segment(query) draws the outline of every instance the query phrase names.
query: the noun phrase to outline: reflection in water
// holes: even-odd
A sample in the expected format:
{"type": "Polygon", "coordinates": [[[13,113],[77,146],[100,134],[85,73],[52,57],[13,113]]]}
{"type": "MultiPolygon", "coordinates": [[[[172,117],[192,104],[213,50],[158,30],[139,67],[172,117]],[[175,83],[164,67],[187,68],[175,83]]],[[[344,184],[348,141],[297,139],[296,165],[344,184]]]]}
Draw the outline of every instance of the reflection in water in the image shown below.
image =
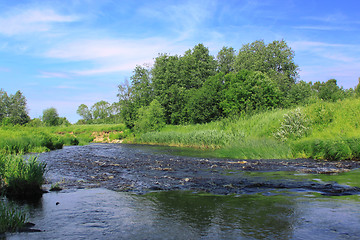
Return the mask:
{"type": "Polygon", "coordinates": [[[40,204],[30,206],[30,221],[36,224],[35,228],[43,231],[39,233],[21,233],[7,234],[7,239],[315,239],[342,239],[356,239],[360,234],[360,204],[358,196],[354,196],[352,200],[310,196],[300,194],[294,195],[279,194],[268,196],[258,194],[235,196],[216,196],[197,194],[186,192],[163,192],[140,195],[118,192],[102,189],[88,189],[70,192],[50,193],[44,195],[40,204]]]}

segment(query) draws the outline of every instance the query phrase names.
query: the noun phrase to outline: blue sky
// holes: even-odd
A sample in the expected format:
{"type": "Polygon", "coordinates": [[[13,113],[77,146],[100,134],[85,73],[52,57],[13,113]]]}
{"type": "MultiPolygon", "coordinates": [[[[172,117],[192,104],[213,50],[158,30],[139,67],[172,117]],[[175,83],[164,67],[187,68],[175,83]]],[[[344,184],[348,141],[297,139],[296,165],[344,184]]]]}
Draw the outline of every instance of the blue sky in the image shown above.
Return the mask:
{"type": "Polygon", "coordinates": [[[103,99],[111,103],[117,101],[117,86],[131,77],[135,65],[151,64],[158,53],[181,54],[199,43],[204,43],[214,57],[223,46],[232,47],[237,50],[244,44],[263,39],[266,43],[284,39],[295,52],[295,62],[300,66],[300,79],[307,81],[326,81],[334,77],[343,88],[356,87],[360,74],[360,2],[356,0],[315,0],[252,0],[167,1],[145,0],[141,1],[103,0],[50,0],[17,1],[0,0],[0,87],[11,95],[20,89],[28,100],[29,113],[32,118],[41,116],[44,109],[55,106],[60,116],[67,117],[72,123],[80,119],[76,112],[77,107],[83,103],[89,106],[103,99]]]}

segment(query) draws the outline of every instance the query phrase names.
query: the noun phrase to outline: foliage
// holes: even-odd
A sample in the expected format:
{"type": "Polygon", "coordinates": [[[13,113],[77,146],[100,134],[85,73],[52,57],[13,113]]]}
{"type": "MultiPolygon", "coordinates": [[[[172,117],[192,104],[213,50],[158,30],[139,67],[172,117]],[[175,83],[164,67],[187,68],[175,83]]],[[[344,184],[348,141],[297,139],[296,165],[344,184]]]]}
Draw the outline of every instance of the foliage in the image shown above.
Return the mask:
{"type": "Polygon", "coordinates": [[[275,138],[276,138],[282,141],[287,141],[288,139],[292,139],[294,140],[299,139],[307,135],[310,129],[309,125],[309,121],[306,116],[306,115],[301,112],[300,108],[296,108],[296,109],[284,115],[284,118],[279,129],[274,133],[275,138]]]}
{"type": "Polygon", "coordinates": [[[271,109],[280,106],[282,95],[278,87],[264,74],[260,72],[253,72],[246,70],[242,70],[237,73],[230,73],[225,76],[225,86],[223,92],[223,100],[220,104],[221,107],[226,116],[230,116],[244,112],[250,112],[254,111],[271,109]]]}
{"type": "Polygon", "coordinates": [[[208,78],[200,89],[194,90],[188,92],[187,102],[185,108],[187,122],[194,123],[204,123],[219,119],[219,118],[223,117],[222,108],[220,107],[220,103],[223,99],[222,92],[224,88],[224,83],[225,78],[223,73],[219,73],[216,75],[208,78]]]}
{"type": "Polygon", "coordinates": [[[138,117],[136,122],[134,128],[136,132],[147,132],[156,131],[160,129],[165,125],[164,112],[163,108],[157,100],[153,100],[148,107],[141,107],[138,111],[138,117]]]}
{"type": "Polygon", "coordinates": [[[234,71],[234,64],[236,57],[236,51],[231,47],[226,47],[224,46],[218,53],[216,58],[218,66],[217,67],[217,71],[222,73],[227,74],[234,71]]]}
{"type": "Polygon", "coordinates": [[[330,101],[334,102],[340,99],[344,99],[345,97],[345,93],[344,89],[343,89],[338,86],[337,85],[337,80],[335,79],[331,79],[325,82],[315,82],[313,86],[311,87],[318,93],[318,97],[326,101],[330,101]]]}

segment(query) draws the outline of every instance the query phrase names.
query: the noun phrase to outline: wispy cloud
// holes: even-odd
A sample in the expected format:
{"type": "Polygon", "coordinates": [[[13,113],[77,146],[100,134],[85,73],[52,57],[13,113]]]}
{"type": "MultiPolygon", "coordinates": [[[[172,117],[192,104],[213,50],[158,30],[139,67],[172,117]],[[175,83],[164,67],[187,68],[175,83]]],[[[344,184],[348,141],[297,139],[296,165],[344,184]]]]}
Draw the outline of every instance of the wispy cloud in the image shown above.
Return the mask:
{"type": "Polygon", "coordinates": [[[319,31],[317,30],[324,31],[351,31],[355,29],[347,27],[331,26],[315,25],[313,26],[295,26],[294,29],[307,30],[314,30],[319,31]]]}
{"type": "Polygon", "coordinates": [[[13,35],[30,33],[45,32],[52,29],[54,23],[67,23],[76,21],[80,20],[78,16],[64,15],[56,12],[52,9],[27,9],[25,10],[9,12],[4,16],[0,17],[0,34],[12,36],[13,35]]]}
{"type": "Polygon", "coordinates": [[[39,77],[42,78],[68,78],[70,77],[69,74],[61,72],[41,72],[39,77]]]}

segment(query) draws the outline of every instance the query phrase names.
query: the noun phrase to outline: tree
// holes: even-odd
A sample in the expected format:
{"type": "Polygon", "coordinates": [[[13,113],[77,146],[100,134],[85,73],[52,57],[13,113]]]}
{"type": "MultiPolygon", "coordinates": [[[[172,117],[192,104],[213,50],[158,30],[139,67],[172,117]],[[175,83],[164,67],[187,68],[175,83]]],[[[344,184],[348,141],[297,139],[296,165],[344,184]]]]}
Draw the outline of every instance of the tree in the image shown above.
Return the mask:
{"type": "Polygon", "coordinates": [[[231,72],[234,71],[234,64],[236,57],[236,51],[231,47],[225,47],[225,46],[218,52],[216,60],[218,64],[217,71],[226,74],[231,72]]]}
{"type": "Polygon", "coordinates": [[[46,127],[47,126],[55,126],[59,125],[59,116],[57,110],[55,108],[51,107],[52,108],[45,109],[43,112],[42,120],[46,127]]]}
{"type": "Polygon", "coordinates": [[[325,82],[315,82],[313,86],[313,88],[317,93],[319,98],[324,100],[326,101],[330,101],[334,102],[345,97],[345,93],[343,88],[340,88],[337,84],[337,80],[335,79],[331,79],[325,82]]]}
{"type": "Polygon", "coordinates": [[[78,108],[76,112],[79,115],[86,121],[88,122],[89,121],[93,119],[92,114],[90,110],[87,105],[83,104],[81,104],[78,108]]]}
{"type": "Polygon", "coordinates": [[[294,62],[294,52],[287,44],[284,40],[278,41],[274,41],[266,45],[263,40],[244,45],[243,45],[239,52],[234,65],[235,71],[239,71],[243,69],[254,71],[259,71],[267,74],[271,79],[277,83],[281,91],[285,93],[295,84],[298,77],[298,66],[294,62]]]}
{"type": "Polygon", "coordinates": [[[309,100],[313,95],[312,87],[312,83],[307,83],[303,81],[299,81],[299,82],[293,85],[289,91],[287,95],[287,99],[288,105],[292,105],[305,104],[309,102],[309,100]]]}
{"type": "Polygon", "coordinates": [[[21,92],[22,91],[18,91],[13,95],[8,96],[6,92],[1,89],[0,92],[0,121],[2,121],[6,119],[6,122],[16,125],[17,124],[23,125],[30,121],[30,117],[28,116],[27,107],[27,103],[26,99],[21,92]]]}
{"type": "Polygon", "coordinates": [[[208,78],[204,84],[200,89],[193,90],[188,93],[188,99],[185,109],[186,107],[188,122],[191,123],[204,123],[212,121],[217,119],[222,116],[222,110],[220,107],[220,103],[223,99],[222,92],[224,88],[224,84],[225,74],[221,72],[216,75],[208,78]]]}
{"type": "Polygon", "coordinates": [[[94,119],[101,119],[103,120],[109,117],[110,117],[110,108],[109,110],[110,104],[107,102],[102,100],[94,104],[91,108],[92,115],[94,119]]]}
{"type": "Polygon", "coordinates": [[[7,110],[8,106],[9,98],[6,92],[2,89],[0,89],[0,122],[5,118],[8,116],[7,110]]]}

